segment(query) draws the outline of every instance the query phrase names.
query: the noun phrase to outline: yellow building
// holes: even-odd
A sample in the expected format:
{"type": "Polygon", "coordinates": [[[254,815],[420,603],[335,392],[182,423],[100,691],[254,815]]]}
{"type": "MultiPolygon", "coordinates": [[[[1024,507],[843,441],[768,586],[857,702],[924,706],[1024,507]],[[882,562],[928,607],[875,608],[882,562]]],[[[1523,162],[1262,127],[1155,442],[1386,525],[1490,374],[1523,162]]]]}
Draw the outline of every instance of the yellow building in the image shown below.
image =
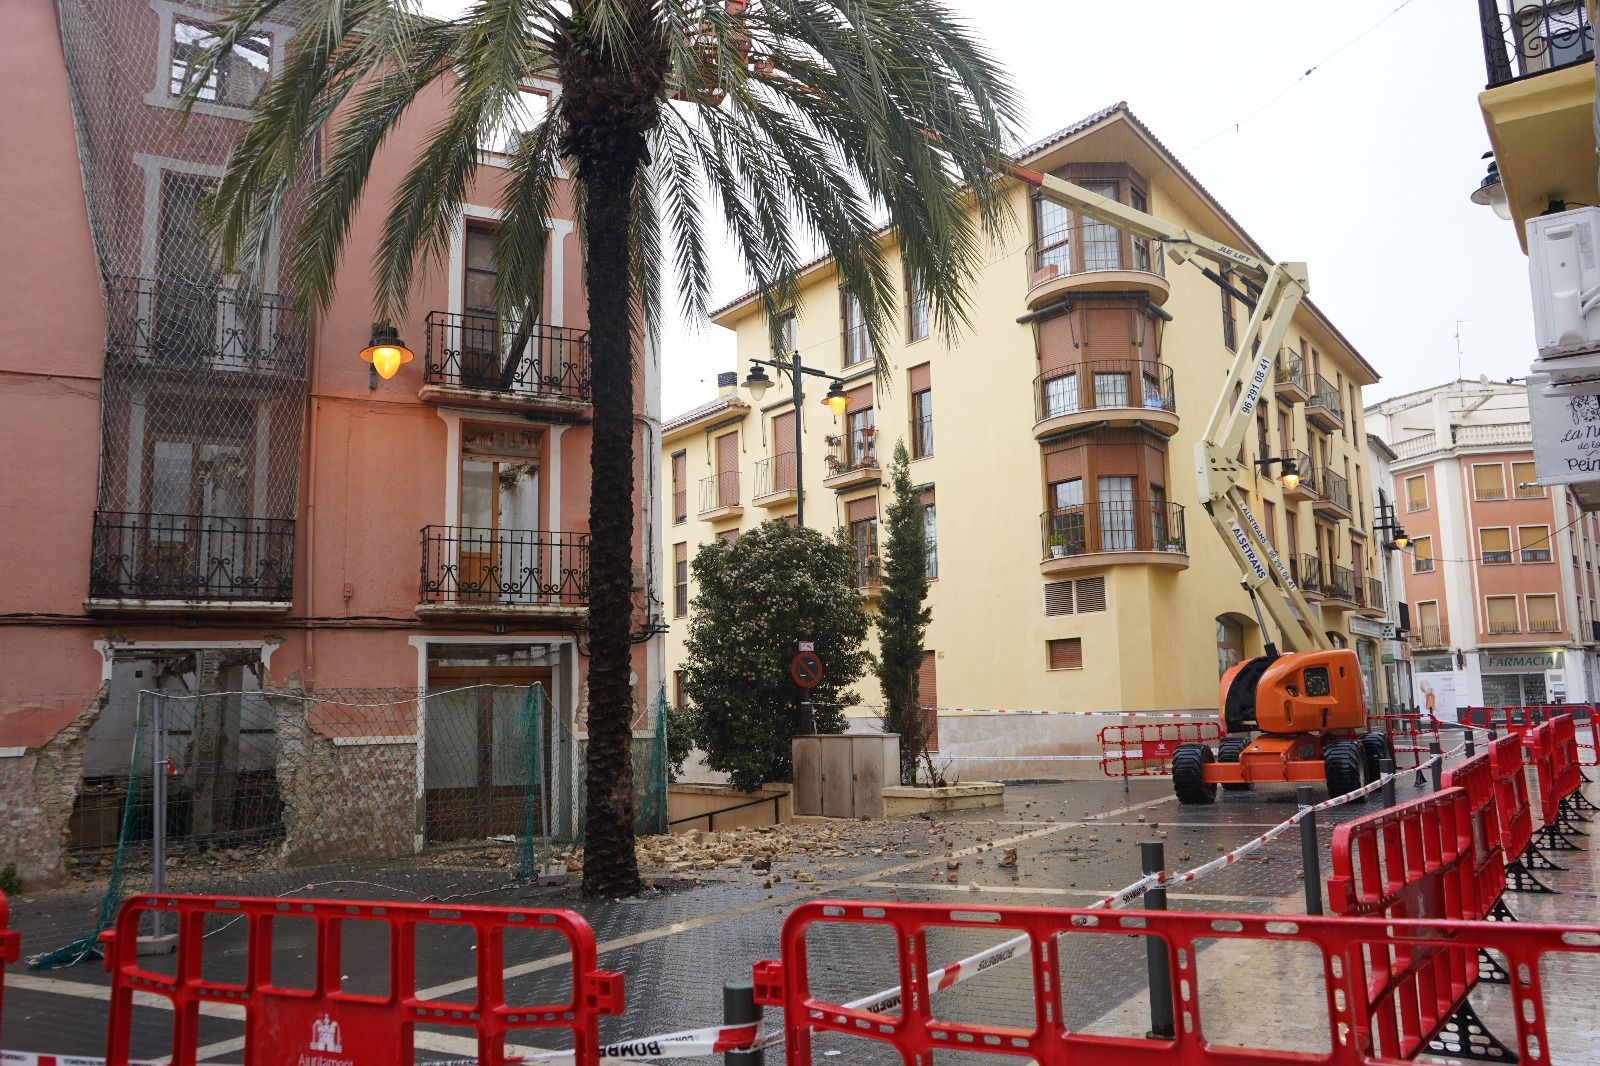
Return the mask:
{"type": "MultiPolygon", "coordinates": [[[[858,545],[863,586],[870,598],[876,578],[877,519],[889,502],[880,472],[900,439],[909,447],[913,482],[922,487],[933,554],[924,701],[939,706],[942,749],[986,739],[1008,752],[1075,748],[1084,736],[1053,719],[971,717],[955,708],[1216,712],[1219,668],[1261,652],[1263,640],[1231,556],[1198,506],[1193,454],[1250,312],[1194,266],[1166,263],[1161,247],[1040,202],[1013,184],[1016,229],[986,251],[970,329],[948,347],[929,326],[925,305],[911,285],[882,376],[829,260],[806,268],[792,326],[782,326],[806,364],[838,375],[851,402],[838,420],[820,403],[828,382],[809,377],[802,409],[806,525],[847,529],[858,545]]],[[[1359,647],[1372,691],[1383,692],[1376,642],[1384,607],[1375,569],[1361,392],[1378,375],[1324,315],[1308,303],[1297,312],[1277,365],[1276,402],[1262,403],[1249,458],[1295,458],[1305,479],[1287,497],[1272,468],[1250,489],[1252,507],[1338,643],[1359,647]]],[[[699,544],[796,512],[792,405],[786,381],[757,401],[722,374],[720,396],[666,423],[662,437],[664,549],[677,581],[669,600],[668,669],[682,665],[690,588],[687,563],[699,544]]],[[[1052,172],[1257,255],[1265,253],[1125,106],[1119,103],[1021,152],[1023,166],[1052,172]]],[[[737,334],[741,376],[747,356],[770,357],[770,330],[759,300],[748,294],[712,316],[737,334]]],[[[869,678],[862,697],[879,698],[869,678]]]]}

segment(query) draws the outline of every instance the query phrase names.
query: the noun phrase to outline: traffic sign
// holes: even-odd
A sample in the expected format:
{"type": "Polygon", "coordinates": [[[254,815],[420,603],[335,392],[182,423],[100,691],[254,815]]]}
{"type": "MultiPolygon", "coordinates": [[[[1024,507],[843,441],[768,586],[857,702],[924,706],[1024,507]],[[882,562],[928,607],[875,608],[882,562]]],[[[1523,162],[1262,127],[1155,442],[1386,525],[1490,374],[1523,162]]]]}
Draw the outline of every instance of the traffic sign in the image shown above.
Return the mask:
{"type": "Polygon", "coordinates": [[[790,672],[792,678],[797,685],[806,689],[814,688],[822,679],[822,664],[820,658],[814,651],[806,650],[796,654],[791,663],[790,672]]]}

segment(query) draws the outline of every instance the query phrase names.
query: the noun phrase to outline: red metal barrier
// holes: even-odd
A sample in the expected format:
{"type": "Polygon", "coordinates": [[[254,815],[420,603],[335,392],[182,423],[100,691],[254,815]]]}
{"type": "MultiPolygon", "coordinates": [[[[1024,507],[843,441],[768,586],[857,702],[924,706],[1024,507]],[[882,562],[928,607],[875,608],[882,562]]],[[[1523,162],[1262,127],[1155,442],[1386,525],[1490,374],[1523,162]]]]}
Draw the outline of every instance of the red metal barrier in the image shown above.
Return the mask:
{"type": "Polygon", "coordinates": [[[1382,731],[1389,735],[1394,752],[1395,770],[1414,770],[1429,755],[1429,741],[1440,739],[1438,718],[1430,712],[1374,714],[1368,717],[1368,731],[1382,731]]]}
{"type": "MultiPolygon", "coordinates": [[[[905,1064],[941,1061],[948,1056],[1005,1056],[1049,1066],[1098,1062],[1158,1066],[1237,1066],[1248,1063],[1366,1066],[1402,1062],[1414,1052],[1390,1040],[1381,1019],[1448,1017],[1456,987],[1428,985],[1416,969],[1397,975],[1391,965],[1400,957],[1425,970],[1436,958],[1471,961],[1480,948],[1498,952],[1523,979],[1517,988],[1516,1049],[1524,1061],[1569,1066],[1574,1060],[1553,1061],[1543,1000],[1543,967],[1551,956],[1600,955],[1600,928],[1572,928],[1531,924],[1195,913],[1015,908],[960,909],[932,905],[817,901],[799,905],[784,922],[781,960],[755,964],[756,1001],[783,1008],[787,1066],[811,1066],[813,1033],[831,1033],[888,1044],[905,1064]],[[1210,1011],[1235,1013],[1250,1006],[1205,983],[1204,953],[1212,942],[1233,939],[1306,944],[1320,956],[1328,1050],[1313,1052],[1213,1044],[1205,1033],[1210,1011]],[[1018,930],[1028,936],[1033,1013],[1031,1026],[950,1022],[930,993],[927,945],[930,930],[961,930],[966,937],[998,937],[1018,930]],[[1156,936],[1166,946],[1176,1022],[1174,1038],[1102,1035],[1069,1029],[1063,1007],[1064,997],[1104,976],[1087,970],[1104,951],[1084,937],[1156,936]],[[897,1013],[871,1013],[819,998],[811,989],[806,941],[812,928],[830,922],[893,930],[902,994],[897,1013]]],[[[1258,1005],[1264,1030],[1275,1031],[1275,1022],[1265,1005],[1258,1005]]]]}
{"type": "Polygon", "coordinates": [[[1442,782],[1443,789],[1458,787],[1466,792],[1469,802],[1469,814],[1474,855],[1473,880],[1476,887],[1477,905],[1474,917],[1482,918],[1488,915],[1504,892],[1506,873],[1492,751],[1486,750],[1474,757],[1445,771],[1442,782]]]}
{"type": "Polygon", "coordinates": [[[569,1033],[574,1063],[591,1066],[599,1062],[598,1018],[623,1010],[622,974],[598,971],[593,931],[579,914],[562,910],[445,907],[416,903],[356,903],[281,899],[135,896],[123,903],[113,929],[102,934],[112,990],[107,1053],[109,1066],[127,1062],[135,993],[153,993],[172,1002],[172,1066],[194,1066],[202,1003],[226,1003],[244,1011],[245,1061],[253,1066],[302,1066],[309,1061],[346,1066],[383,1066],[413,1062],[413,1035],[418,1024],[457,1029],[476,1039],[479,1066],[506,1064],[505,1039],[515,1032],[542,1028],[569,1033]],[[569,1000],[551,1004],[506,1003],[504,984],[506,933],[558,934],[569,946],[569,1000]],[[424,999],[417,985],[417,933],[426,927],[468,931],[474,947],[461,958],[474,986],[447,999],[424,999]],[[382,995],[341,991],[341,937],[347,923],[380,924],[387,930],[388,990],[382,995]],[[207,916],[247,922],[247,972],[242,985],[207,979],[201,972],[207,916]],[[308,920],[314,924],[315,948],[304,951],[314,962],[313,988],[287,988],[274,985],[272,940],[276,922],[308,920]],[[176,973],[168,975],[143,968],[136,949],[141,920],[152,913],[177,930],[176,973]]]}
{"type": "Polygon", "coordinates": [[[20,956],[20,932],[8,929],[9,913],[9,905],[4,892],[0,890],[0,1019],[3,1015],[4,967],[17,962],[20,956]]]}
{"type": "Polygon", "coordinates": [[[1195,722],[1169,722],[1107,726],[1101,729],[1098,735],[1102,749],[1101,770],[1109,778],[1169,776],[1171,756],[1180,745],[1192,743],[1215,745],[1223,738],[1222,724],[1215,720],[1195,722]]]}

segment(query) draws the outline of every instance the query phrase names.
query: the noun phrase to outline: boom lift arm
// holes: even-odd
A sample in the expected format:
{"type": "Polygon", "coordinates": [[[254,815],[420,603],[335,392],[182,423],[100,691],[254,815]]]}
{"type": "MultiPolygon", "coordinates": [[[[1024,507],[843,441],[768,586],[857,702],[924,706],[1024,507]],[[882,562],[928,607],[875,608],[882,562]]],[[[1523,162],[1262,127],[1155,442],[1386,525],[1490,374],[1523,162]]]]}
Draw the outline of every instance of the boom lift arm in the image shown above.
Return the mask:
{"type": "Polygon", "coordinates": [[[1242,571],[1245,590],[1272,616],[1287,652],[1332,648],[1311,608],[1245,502],[1242,486],[1248,469],[1236,458],[1264,392],[1270,387],[1272,369],[1295,310],[1309,289],[1305,263],[1271,263],[1047,173],[1012,165],[1010,173],[1049,200],[1085,216],[1165,244],[1169,256],[1179,264],[1193,257],[1208,260],[1242,277],[1257,292],[1250,321],[1237,345],[1237,354],[1194,455],[1200,502],[1242,571]]]}

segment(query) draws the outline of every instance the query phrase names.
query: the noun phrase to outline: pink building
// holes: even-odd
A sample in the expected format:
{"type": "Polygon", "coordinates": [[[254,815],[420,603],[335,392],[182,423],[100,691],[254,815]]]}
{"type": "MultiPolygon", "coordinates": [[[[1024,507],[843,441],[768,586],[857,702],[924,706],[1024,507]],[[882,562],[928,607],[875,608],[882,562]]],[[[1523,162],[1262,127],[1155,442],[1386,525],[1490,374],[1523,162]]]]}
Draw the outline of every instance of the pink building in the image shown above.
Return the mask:
{"type": "MultiPolygon", "coordinates": [[[[52,878],[73,838],[77,781],[125,773],[139,689],[206,691],[404,689],[480,683],[545,684],[576,746],[583,736],[590,413],[585,291],[570,196],[553,211],[548,290],[539,322],[507,322],[493,311],[493,230],[507,173],[494,149],[513,129],[489,138],[445,264],[418,275],[408,318],[394,324],[418,358],[383,382],[357,356],[371,338],[372,262],[383,214],[418,143],[449,106],[443,90],[417,106],[386,144],[352,234],[333,306],[307,320],[286,291],[293,226],[274,236],[259,294],[218,273],[199,235],[195,205],[212,186],[261,86],[278,71],[295,26],[273,23],[242,44],[183,128],[173,104],[189,59],[211,34],[206,4],[187,0],[13,0],[0,43],[5,166],[1,168],[0,421],[7,455],[0,578],[0,865],[17,860],[25,877],[52,878]]],[[[652,350],[640,369],[636,629],[657,617],[650,457],[655,456],[659,384],[652,350]]],[[[639,729],[662,674],[658,638],[635,645],[639,729]]],[[[412,719],[347,727],[407,743],[424,780],[421,711],[412,719]]],[[[553,83],[527,84],[530,113],[561,90],[553,83]]]]}
{"type": "Polygon", "coordinates": [[[1419,706],[1452,714],[1459,707],[1534,705],[1555,702],[1587,702],[1600,697],[1600,617],[1595,569],[1600,562],[1600,519],[1582,513],[1562,487],[1539,485],[1535,472],[1526,391],[1522,384],[1460,381],[1388,400],[1368,410],[1369,422],[1394,450],[1392,495],[1397,519],[1411,539],[1401,560],[1414,669],[1414,699],[1419,706]]]}

